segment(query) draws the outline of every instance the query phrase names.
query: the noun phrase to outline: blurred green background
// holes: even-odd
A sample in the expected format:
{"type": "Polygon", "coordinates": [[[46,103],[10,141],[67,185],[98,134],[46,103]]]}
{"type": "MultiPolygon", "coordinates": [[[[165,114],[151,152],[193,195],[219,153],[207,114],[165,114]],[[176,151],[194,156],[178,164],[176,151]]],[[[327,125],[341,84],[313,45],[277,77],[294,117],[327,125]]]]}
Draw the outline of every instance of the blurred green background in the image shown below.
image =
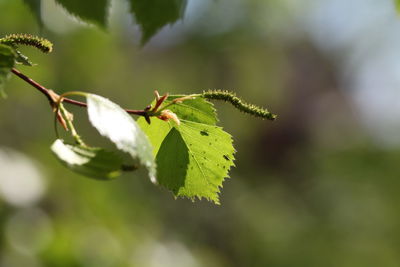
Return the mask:
{"type": "MultiPolygon", "coordinates": [[[[0,266],[14,267],[25,266],[79,267],[168,266],[350,266],[400,266],[400,196],[399,192],[400,152],[399,122],[400,112],[400,23],[392,1],[358,0],[189,0],[184,20],[165,28],[144,47],[140,47],[140,34],[123,0],[113,0],[110,9],[109,28],[101,29],[80,22],[70,17],[52,0],[43,0],[42,15],[45,27],[40,28],[22,0],[0,0],[0,34],[21,33],[38,34],[51,40],[55,46],[53,54],[43,55],[29,48],[23,50],[38,66],[34,68],[18,67],[21,71],[59,93],[75,90],[83,90],[105,96],[127,108],[143,109],[152,99],[155,88],[162,93],[194,93],[216,88],[233,90],[250,102],[266,106],[280,117],[274,122],[258,120],[238,112],[228,105],[216,103],[221,125],[234,136],[237,153],[236,167],[222,189],[220,207],[204,201],[175,200],[170,193],[151,184],[144,172],[130,173],[112,182],[99,182],[76,175],[60,165],[48,148],[54,140],[53,116],[46,99],[22,81],[13,76],[7,87],[8,99],[0,102],[0,266]]],[[[93,146],[105,142],[89,127],[83,109],[71,107],[75,114],[79,130],[93,146]]]]}

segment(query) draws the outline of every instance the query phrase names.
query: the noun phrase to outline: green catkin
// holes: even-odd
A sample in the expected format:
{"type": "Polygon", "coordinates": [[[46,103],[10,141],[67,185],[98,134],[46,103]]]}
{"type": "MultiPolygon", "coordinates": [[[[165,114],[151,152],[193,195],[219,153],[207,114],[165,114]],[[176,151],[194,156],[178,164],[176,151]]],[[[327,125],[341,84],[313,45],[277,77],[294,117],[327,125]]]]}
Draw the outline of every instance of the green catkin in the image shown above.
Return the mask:
{"type": "Polygon", "coordinates": [[[11,35],[4,36],[6,37],[0,39],[0,44],[3,44],[15,47],[19,45],[23,45],[35,47],[44,53],[50,53],[52,50],[53,44],[49,41],[46,39],[31,35],[27,34],[11,34],[11,35]]]}
{"type": "Polygon", "coordinates": [[[255,105],[246,103],[238,97],[237,97],[235,93],[227,91],[217,90],[210,90],[202,92],[202,97],[203,97],[209,100],[222,100],[231,103],[234,107],[243,112],[254,116],[259,117],[270,120],[275,120],[277,117],[277,115],[270,113],[267,109],[259,107],[255,105]]]}

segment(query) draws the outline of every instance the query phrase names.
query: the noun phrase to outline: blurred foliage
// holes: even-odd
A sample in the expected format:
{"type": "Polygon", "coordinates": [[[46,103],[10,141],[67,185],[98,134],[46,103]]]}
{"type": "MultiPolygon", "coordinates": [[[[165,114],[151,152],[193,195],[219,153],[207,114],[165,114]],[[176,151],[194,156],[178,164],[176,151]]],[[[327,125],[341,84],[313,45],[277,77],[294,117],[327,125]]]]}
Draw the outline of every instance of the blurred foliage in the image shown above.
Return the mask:
{"type": "MultiPolygon", "coordinates": [[[[170,1],[158,0],[128,0],[131,7],[132,14],[135,18],[137,23],[140,25],[143,32],[142,43],[146,43],[156,32],[169,23],[174,23],[183,16],[186,5],[186,0],[174,0],[170,1]]],[[[108,19],[108,15],[110,7],[110,0],[88,0],[84,1],[78,0],[56,0],[56,2],[63,6],[67,12],[85,22],[93,23],[106,29],[108,19]]],[[[30,8],[40,25],[42,25],[42,4],[41,0],[24,0],[25,2],[30,8]]]]}
{"type": "Polygon", "coordinates": [[[106,27],[107,18],[108,4],[108,0],[85,1],[75,0],[57,0],[57,2],[61,4],[69,12],[74,15],[81,19],[96,23],[101,26],[106,27]]]}
{"type": "MultiPolygon", "coordinates": [[[[36,80],[60,93],[72,90],[84,90],[107,96],[126,107],[139,108],[147,105],[154,89],[169,93],[198,92],[210,88],[233,89],[253,102],[270,106],[280,117],[275,123],[265,123],[238,113],[228,106],[217,106],[225,129],[234,135],[238,168],[234,169],[225,187],[220,206],[186,200],[174,200],[167,192],[150,185],[145,172],[128,175],[112,182],[102,182],[85,179],[66,170],[54,159],[48,148],[54,138],[52,114],[45,99],[20,80],[12,78],[8,86],[9,99],[0,103],[0,156],[0,265],[9,266],[214,266],[399,266],[399,171],[400,150],[395,146],[390,149],[379,147],[362,127],[354,110],[338,79],[337,58],[331,58],[316,48],[306,34],[285,35],[285,28],[273,23],[291,12],[289,1],[228,1],[235,9],[230,13],[221,9],[226,1],[210,4],[197,21],[186,19],[187,30],[169,29],[161,32],[142,49],[137,47],[137,31],[123,19],[123,12],[110,17],[110,21],[117,21],[108,32],[92,27],[71,25],[68,31],[60,33],[49,25],[40,30],[36,25],[34,18],[22,1],[0,0],[1,35],[14,32],[40,33],[55,43],[54,55],[48,56],[33,53],[32,60],[40,63],[40,68],[19,67],[36,80]],[[5,192],[6,185],[32,176],[33,170],[23,172],[26,161],[6,150],[6,146],[24,154],[41,174],[45,190],[39,199],[28,203],[11,201],[5,192]],[[225,23],[234,12],[239,13],[229,26],[220,22],[212,15],[223,13],[225,23]]],[[[86,135],[95,136],[85,120],[85,114],[78,107],[73,110],[77,114],[78,128],[86,135]]],[[[27,195],[27,181],[16,187],[16,196],[27,195]]],[[[93,145],[104,144],[101,137],[93,141],[93,145]]],[[[290,24],[294,17],[287,17],[290,24]]]]}
{"type": "Polygon", "coordinates": [[[186,5],[187,0],[173,0],[169,1],[161,0],[130,0],[131,9],[135,16],[137,23],[141,25],[143,32],[142,42],[144,43],[148,41],[154,34],[164,26],[169,23],[173,23],[183,16],[186,5]]]}
{"type": "Polygon", "coordinates": [[[0,95],[5,95],[4,90],[4,85],[8,79],[9,78],[11,69],[14,65],[14,61],[15,55],[13,51],[10,47],[0,44],[0,95]]]}

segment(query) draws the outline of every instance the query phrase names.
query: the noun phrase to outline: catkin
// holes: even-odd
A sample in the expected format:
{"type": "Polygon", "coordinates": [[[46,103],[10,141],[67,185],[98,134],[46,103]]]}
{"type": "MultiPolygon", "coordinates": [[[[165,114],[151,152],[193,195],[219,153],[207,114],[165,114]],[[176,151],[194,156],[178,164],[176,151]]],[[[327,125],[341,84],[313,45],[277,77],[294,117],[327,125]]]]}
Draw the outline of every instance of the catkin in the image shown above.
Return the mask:
{"type": "Polygon", "coordinates": [[[53,44],[49,41],[46,39],[31,35],[27,34],[11,34],[11,35],[4,36],[6,37],[0,39],[0,43],[16,47],[16,46],[21,45],[31,46],[36,48],[43,52],[44,53],[50,53],[52,50],[53,44]]]}
{"type": "Polygon", "coordinates": [[[217,90],[209,90],[202,93],[202,97],[211,100],[222,100],[231,103],[234,107],[243,112],[254,116],[259,117],[270,120],[276,120],[277,115],[270,113],[267,109],[251,104],[246,103],[238,97],[237,97],[235,93],[227,91],[217,90]]]}

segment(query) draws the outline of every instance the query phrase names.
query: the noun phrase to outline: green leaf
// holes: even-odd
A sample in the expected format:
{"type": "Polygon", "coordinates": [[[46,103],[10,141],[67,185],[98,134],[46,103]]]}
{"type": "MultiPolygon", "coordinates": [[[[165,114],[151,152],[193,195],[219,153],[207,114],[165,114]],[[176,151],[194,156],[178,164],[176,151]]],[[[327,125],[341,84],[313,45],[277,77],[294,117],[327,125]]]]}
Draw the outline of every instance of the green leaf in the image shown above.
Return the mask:
{"type": "MultiPolygon", "coordinates": [[[[182,103],[177,103],[167,108],[178,115],[179,119],[202,123],[210,125],[216,125],[217,121],[218,121],[215,110],[214,105],[210,102],[201,97],[197,97],[193,99],[184,100],[182,103]]],[[[185,97],[185,95],[171,95],[165,100],[164,104],[169,104],[173,100],[177,98],[185,97]]]]}
{"type": "Polygon", "coordinates": [[[104,27],[106,26],[108,9],[108,0],[55,0],[60,4],[71,14],[85,21],[88,21],[104,27]]]}
{"type": "Polygon", "coordinates": [[[151,125],[148,124],[145,119],[141,117],[137,121],[138,124],[147,136],[148,137],[153,148],[153,153],[154,157],[156,156],[161,145],[161,144],[170,131],[172,127],[169,123],[166,122],[156,118],[152,118],[151,123],[151,125]]]}
{"type": "Polygon", "coordinates": [[[0,44],[0,95],[4,96],[5,98],[4,85],[8,78],[12,68],[14,67],[15,61],[16,56],[13,50],[14,49],[9,46],[0,44]]]}
{"type": "MultiPolygon", "coordinates": [[[[217,121],[215,110],[212,104],[201,97],[190,100],[186,100],[182,103],[173,105],[168,108],[176,114],[181,121],[180,126],[154,118],[152,118],[150,126],[143,118],[138,119],[138,123],[149,138],[154,148],[153,152],[156,157],[158,172],[158,182],[173,192],[175,196],[187,197],[191,199],[203,197],[216,203],[219,204],[218,194],[224,178],[228,176],[228,171],[233,164],[234,156],[234,150],[231,136],[215,125],[217,121]]],[[[166,101],[167,104],[174,99],[181,96],[170,96],[166,101]]]]}
{"type": "Polygon", "coordinates": [[[115,178],[121,174],[122,159],[113,153],[100,148],[91,148],[66,144],[58,138],[51,147],[52,151],[61,162],[64,165],[71,170],[82,175],[101,180],[107,180],[115,178]]]}
{"type": "Polygon", "coordinates": [[[194,122],[182,121],[180,126],[177,126],[172,129],[162,143],[157,155],[156,161],[158,168],[158,182],[173,192],[175,196],[186,197],[193,199],[197,196],[200,200],[203,197],[216,203],[219,204],[219,199],[218,194],[224,180],[228,175],[229,170],[233,164],[235,150],[234,150],[231,136],[219,127],[194,122]]]}
{"type": "MultiPolygon", "coordinates": [[[[202,123],[209,125],[215,125],[218,120],[216,114],[213,104],[207,101],[201,97],[197,97],[193,99],[186,100],[181,103],[177,103],[167,108],[177,115],[179,119],[195,122],[202,123]]],[[[150,126],[142,116],[137,121],[140,126],[145,132],[149,138],[153,146],[153,151],[154,155],[156,155],[161,144],[164,139],[169,132],[171,128],[168,123],[152,117],[151,124],[150,126]]],[[[163,103],[168,104],[174,99],[183,97],[186,95],[170,95],[163,103]]],[[[155,102],[151,103],[154,107],[155,102]]]]}
{"type": "Polygon", "coordinates": [[[142,43],[146,43],[156,32],[166,25],[175,22],[183,16],[187,1],[188,0],[130,0],[131,7],[131,11],[135,14],[136,22],[141,26],[142,32],[142,43]]]}
{"type": "Polygon", "coordinates": [[[116,145],[119,150],[129,153],[133,159],[137,159],[148,169],[149,175],[152,182],[156,182],[156,166],[152,152],[153,148],[146,135],[128,113],[125,112],[121,107],[107,99],[97,95],[91,94],[87,94],[87,107],[90,123],[98,130],[100,134],[108,138],[116,145]]]}
{"type": "Polygon", "coordinates": [[[25,4],[29,7],[33,14],[40,26],[42,26],[43,23],[41,17],[41,0],[24,0],[25,4]]]}

